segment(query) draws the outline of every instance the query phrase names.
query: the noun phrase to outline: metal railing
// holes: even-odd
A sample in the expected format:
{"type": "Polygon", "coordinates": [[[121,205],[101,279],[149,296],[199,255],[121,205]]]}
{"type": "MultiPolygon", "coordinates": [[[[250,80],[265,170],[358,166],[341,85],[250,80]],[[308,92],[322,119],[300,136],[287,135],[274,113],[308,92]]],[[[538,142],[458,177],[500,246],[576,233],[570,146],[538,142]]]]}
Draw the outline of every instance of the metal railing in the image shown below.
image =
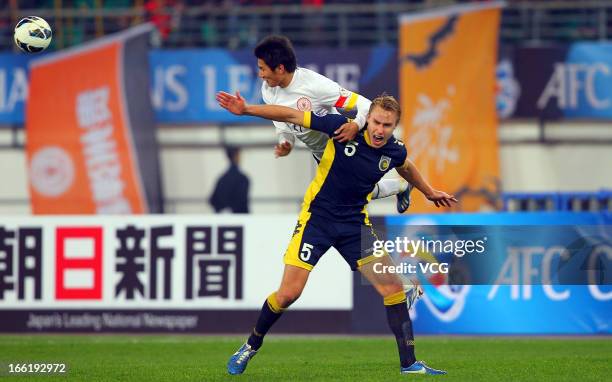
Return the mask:
{"type": "MultiPolygon", "coordinates": [[[[332,4],[321,7],[308,7],[297,5],[267,6],[249,6],[207,5],[165,9],[161,23],[168,27],[168,34],[159,40],[163,47],[221,47],[233,49],[253,46],[260,38],[271,33],[285,34],[298,46],[321,46],[342,47],[369,46],[386,43],[397,44],[398,14],[428,9],[428,5],[409,3],[393,3],[378,2],[354,4],[332,4]]],[[[531,1],[510,1],[503,10],[500,37],[505,43],[536,43],[553,41],[562,42],[578,40],[608,40],[612,35],[612,1],[560,1],[535,2],[531,1]]],[[[48,20],[55,30],[54,47],[59,48],[77,44],[145,21],[151,17],[143,7],[112,9],[40,9],[0,10],[0,50],[13,49],[12,38],[12,27],[20,17],[35,14],[48,20]]],[[[439,1],[435,5],[456,3],[453,1],[439,1]]]]}

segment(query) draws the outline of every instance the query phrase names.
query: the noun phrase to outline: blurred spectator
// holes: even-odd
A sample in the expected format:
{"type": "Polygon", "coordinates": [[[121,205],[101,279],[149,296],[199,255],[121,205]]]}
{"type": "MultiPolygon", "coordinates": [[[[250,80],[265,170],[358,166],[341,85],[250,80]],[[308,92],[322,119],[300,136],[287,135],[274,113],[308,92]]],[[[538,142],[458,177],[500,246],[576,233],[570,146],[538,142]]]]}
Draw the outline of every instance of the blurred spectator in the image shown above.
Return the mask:
{"type": "Polygon", "coordinates": [[[240,154],[239,149],[235,147],[226,147],[226,154],[230,163],[229,169],[218,179],[212,195],[209,200],[216,213],[223,212],[228,210],[233,213],[249,213],[248,203],[249,185],[249,179],[239,168],[240,154]]]}
{"type": "Polygon", "coordinates": [[[205,44],[207,46],[217,46],[219,37],[215,21],[211,18],[212,19],[205,20],[201,25],[200,34],[201,32],[201,39],[205,44]]]}
{"type": "MultiPolygon", "coordinates": [[[[80,17],[74,17],[70,16],[63,19],[63,23],[54,29],[57,32],[61,32],[56,35],[60,47],[67,47],[80,44],[84,42],[86,38],[87,27],[91,25],[91,21],[80,17]]],[[[74,0],[70,6],[77,9],[82,10],[93,9],[95,8],[95,4],[94,0],[74,0]]],[[[100,24],[98,20],[95,21],[96,28],[100,24]]],[[[99,31],[101,35],[104,31],[99,31]]]]}
{"type": "Polygon", "coordinates": [[[326,0],[302,0],[302,4],[306,6],[322,7],[324,5],[325,1],[326,0]]]}
{"type": "Polygon", "coordinates": [[[179,26],[184,5],[182,1],[178,0],[147,0],[144,5],[148,21],[152,22],[156,27],[159,33],[159,36],[162,41],[166,40],[170,34],[172,30],[178,29],[179,26]]]}

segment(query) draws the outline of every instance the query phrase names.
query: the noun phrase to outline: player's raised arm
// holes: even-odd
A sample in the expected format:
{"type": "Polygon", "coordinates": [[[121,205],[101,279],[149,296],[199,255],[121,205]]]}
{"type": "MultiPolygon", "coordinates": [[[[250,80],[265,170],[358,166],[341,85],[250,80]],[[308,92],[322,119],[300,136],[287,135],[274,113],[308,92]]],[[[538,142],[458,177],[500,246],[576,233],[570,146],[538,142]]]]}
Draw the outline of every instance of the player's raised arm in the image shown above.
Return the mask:
{"type": "Polygon", "coordinates": [[[236,115],[251,115],[275,121],[290,123],[302,126],[305,126],[305,112],[287,107],[278,105],[249,105],[244,100],[237,91],[235,96],[225,92],[217,92],[216,99],[220,106],[236,115]]]}
{"type": "Polygon", "coordinates": [[[408,157],[406,159],[403,165],[396,167],[397,172],[407,181],[424,194],[428,200],[433,201],[436,207],[444,206],[449,207],[451,206],[451,202],[456,203],[457,199],[452,195],[450,195],[442,191],[436,190],[424,179],[415,165],[408,157]]]}

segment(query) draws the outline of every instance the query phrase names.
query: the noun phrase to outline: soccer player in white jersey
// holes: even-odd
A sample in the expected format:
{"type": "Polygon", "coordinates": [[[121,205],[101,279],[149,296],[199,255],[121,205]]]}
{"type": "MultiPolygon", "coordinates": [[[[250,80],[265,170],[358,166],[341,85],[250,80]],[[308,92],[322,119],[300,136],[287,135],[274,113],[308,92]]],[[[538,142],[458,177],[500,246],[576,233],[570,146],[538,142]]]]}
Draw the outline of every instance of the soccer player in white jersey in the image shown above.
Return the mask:
{"type": "MultiPolygon", "coordinates": [[[[261,89],[263,101],[267,104],[288,106],[303,111],[311,111],[319,117],[330,113],[339,114],[336,108],[348,111],[356,109],[357,113],[356,118],[340,127],[336,132],[335,139],[341,142],[352,140],[365,124],[371,101],[360,95],[342,88],[339,84],[309,69],[298,67],[296,57],[291,43],[286,37],[273,35],[265,38],[256,46],[254,52],[257,59],[259,77],[264,80],[261,89]]],[[[275,156],[280,157],[288,155],[294,146],[296,137],[306,145],[318,162],[322,157],[328,138],[327,134],[282,122],[272,121],[277,128],[278,142],[275,148],[275,156]]],[[[402,213],[410,206],[410,193],[413,187],[401,179],[382,179],[374,188],[371,199],[375,199],[397,195],[397,212],[402,213]]]]}

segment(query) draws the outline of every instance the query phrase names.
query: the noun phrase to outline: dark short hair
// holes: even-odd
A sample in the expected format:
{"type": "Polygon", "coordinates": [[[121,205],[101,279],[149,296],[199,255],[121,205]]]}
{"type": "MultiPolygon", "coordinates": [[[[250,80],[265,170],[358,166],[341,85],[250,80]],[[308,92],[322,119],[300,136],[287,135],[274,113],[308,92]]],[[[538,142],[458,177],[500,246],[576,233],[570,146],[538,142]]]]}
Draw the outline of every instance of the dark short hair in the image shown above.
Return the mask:
{"type": "Polygon", "coordinates": [[[297,59],[292,45],[290,41],[287,37],[279,35],[271,35],[266,37],[258,43],[254,50],[254,54],[257,58],[262,60],[273,70],[282,64],[287,72],[292,73],[297,69],[297,59]]]}
{"type": "Polygon", "coordinates": [[[401,108],[399,103],[393,96],[383,93],[373,100],[370,106],[369,113],[371,113],[373,109],[377,106],[387,111],[395,112],[397,117],[396,123],[399,122],[401,115],[401,108]]]}

